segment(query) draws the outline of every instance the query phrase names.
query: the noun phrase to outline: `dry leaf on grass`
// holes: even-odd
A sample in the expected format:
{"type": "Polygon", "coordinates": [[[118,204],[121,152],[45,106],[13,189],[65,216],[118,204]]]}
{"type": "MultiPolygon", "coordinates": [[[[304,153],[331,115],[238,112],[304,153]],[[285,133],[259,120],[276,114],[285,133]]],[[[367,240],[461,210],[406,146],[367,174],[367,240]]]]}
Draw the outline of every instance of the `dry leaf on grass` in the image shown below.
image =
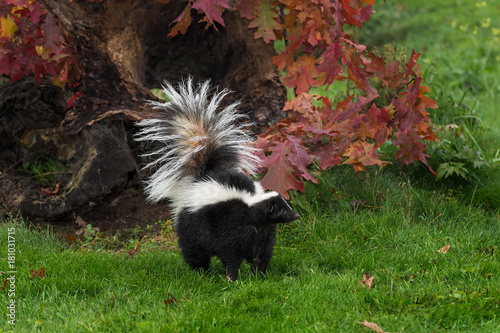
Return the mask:
{"type": "Polygon", "coordinates": [[[370,289],[372,288],[374,276],[371,276],[370,278],[370,274],[369,272],[365,272],[367,273],[363,274],[363,278],[361,281],[357,282],[364,287],[367,286],[369,290],[370,289]]]}
{"type": "Polygon", "coordinates": [[[166,306],[171,305],[175,303],[178,303],[177,299],[171,294],[170,293],[166,293],[171,297],[170,299],[166,299],[163,301],[166,306]]]}
{"type": "Polygon", "coordinates": [[[65,234],[65,236],[69,242],[71,244],[75,243],[77,240],[77,236],[74,234],[68,233],[70,234],[65,234]]]}
{"type": "Polygon", "coordinates": [[[439,250],[437,251],[440,253],[447,253],[450,248],[450,245],[448,244],[446,245],[442,248],[439,250]]]}
{"type": "Polygon", "coordinates": [[[44,278],[45,276],[45,268],[43,267],[39,269],[41,270],[36,271],[34,270],[30,270],[31,278],[44,278]]]}
{"type": "Polygon", "coordinates": [[[8,281],[6,278],[3,283],[3,285],[0,289],[0,290],[4,291],[2,290],[6,290],[6,286],[8,281]]]}
{"type": "Polygon", "coordinates": [[[364,320],[364,322],[358,322],[356,323],[364,326],[376,332],[381,333],[391,333],[389,332],[383,331],[377,324],[364,320]]]}

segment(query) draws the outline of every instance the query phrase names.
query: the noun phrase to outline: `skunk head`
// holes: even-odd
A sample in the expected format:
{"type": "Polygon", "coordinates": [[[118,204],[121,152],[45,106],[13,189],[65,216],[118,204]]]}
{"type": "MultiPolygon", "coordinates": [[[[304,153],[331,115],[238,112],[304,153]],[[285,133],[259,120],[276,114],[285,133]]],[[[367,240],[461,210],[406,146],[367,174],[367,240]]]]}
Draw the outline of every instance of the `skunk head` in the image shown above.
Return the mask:
{"type": "Polygon", "coordinates": [[[268,224],[284,223],[291,222],[299,218],[299,216],[289,205],[283,197],[279,194],[275,192],[269,192],[264,194],[261,200],[252,205],[252,209],[256,219],[261,223],[268,224]]]}

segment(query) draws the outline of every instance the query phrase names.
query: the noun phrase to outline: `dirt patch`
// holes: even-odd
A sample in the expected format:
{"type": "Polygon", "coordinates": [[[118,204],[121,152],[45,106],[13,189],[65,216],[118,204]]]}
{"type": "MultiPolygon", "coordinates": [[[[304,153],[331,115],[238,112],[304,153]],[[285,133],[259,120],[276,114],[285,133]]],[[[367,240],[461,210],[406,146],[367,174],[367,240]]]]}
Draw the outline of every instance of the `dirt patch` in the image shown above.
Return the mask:
{"type": "Polygon", "coordinates": [[[170,209],[167,203],[151,204],[145,201],[145,197],[138,188],[134,187],[123,190],[118,196],[104,198],[100,203],[90,203],[85,207],[74,211],[70,214],[63,218],[55,220],[50,220],[36,219],[32,222],[36,225],[52,227],[56,233],[63,234],[74,234],[82,227],[76,223],[78,217],[83,220],[86,224],[90,224],[93,228],[97,227],[99,230],[107,235],[113,235],[119,232],[123,234],[135,228],[137,237],[142,237],[146,234],[160,234],[161,224],[170,219],[170,209]]]}
{"type": "Polygon", "coordinates": [[[170,218],[170,210],[167,203],[157,204],[149,204],[145,199],[141,192],[136,188],[131,188],[123,190],[121,194],[111,200],[106,200],[87,211],[81,212],[81,216],[86,222],[98,227],[101,231],[113,234],[121,230],[139,227],[145,231],[148,226],[155,227],[159,225],[154,224],[160,220],[165,221],[170,218]]]}

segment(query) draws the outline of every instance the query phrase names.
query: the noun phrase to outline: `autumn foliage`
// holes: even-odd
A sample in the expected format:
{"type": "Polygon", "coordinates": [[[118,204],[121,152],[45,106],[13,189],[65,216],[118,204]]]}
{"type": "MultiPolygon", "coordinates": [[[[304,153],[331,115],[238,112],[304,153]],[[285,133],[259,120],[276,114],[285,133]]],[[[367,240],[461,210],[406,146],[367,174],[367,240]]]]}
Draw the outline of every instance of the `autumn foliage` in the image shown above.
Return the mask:
{"type": "MultiPolygon", "coordinates": [[[[186,7],[171,24],[170,37],[185,34],[193,19],[195,10],[202,13],[205,25],[220,30],[224,25],[223,11],[234,11],[248,21],[248,28],[254,29],[254,37],[268,43],[278,40],[285,41],[285,48],[272,59],[281,74],[282,81],[296,96],[284,105],[290,116],[271,127],[257,138],[256,146],[262,149],[265,174],[261,181],[266,188],[271,188],[288,197],[288,189],[304,191],[304,180],[317,181],[309,171],[312,165],[322,170],[342,164],[351,164],[357,170],[366,170],[367,166],[389,164],[379,152],[381,145],[390,140],[397,150],[395,157],[405,165],[418,160],[428,166],[425,141],[437,139],[431,127],[427,109],[437,107],[434,101],[425,96],[429,89],[422,85],[420,68],[417,62],[421,53],[412,52],[407,61],[386,60],[355,41],[351,33],[372,17],[374,0],[277,0],[186,0],[186,7]],[[311,87],[320,87],[324,90],[338,82],[343,82],[347,92],[339,101],[309,92],[311,87]]],[[[54,80],[66,82],[74,69],[74,61],[61,38],[64,35],[50,14],[40,11],[38,2],[7,0],[7,19],[2,17],[2,52],[0,56],[0,74],[8,74],[13,80],[30,71],[38,78],[51,73],[54,80]],[[4,24],[10,19],[16,26],[9,36],[5,34],[4,24]],[[21,45],[25,50],[27,58],[18,58],[13,49],[21,45]],[[19,3],[29,3],[22,9],[19,3]],[[29,28],[29,35],[24,29],[29,28]]]]}
{"type": "MultiPolygon", "coordinates": [[[[249,20],[249,28],[255,28],[255,38],[261,38],[267,43],[279,39],[286,39],[286,48],[272,59],[282,74],[282,80],[287,87],[293,89],[296,97],[285,104],[285,110],[289,110],[289,116],[270,128],[257,139],[256,146],[262,149],[266,173],[261,181],[265,187],[273,189],[288,197],[288,189],[304,191],[303,179],[318,182],[308,169],[311,164],[323,170],[342,164],[351,164],[357,170],[365,170],[368,165],[383,165],[388,162],[378,152],[378,148],[390,139],[397,148],[396,158],[401,159],[403,166],[418,160],[428,166],[425,140],[436,140],[436,135],[430,125],[427,108],[437,108],[434,101],[424,95],[429,89],[421,85],[422,79],[417,61],[420,55],[413,52],[407,62],[386,61],[355,42],[345,29],[359,27],[373,15],[373,0],[356,0],[310,1],[288,0],[271,1],[265,0],[242,0],[235,3],[232,9],[239,12],[241,17],[249,20]],[[328,87],[336,81],[347,81],[356,87],[356,92],[337,102],[322,96],[308,93],[311,87],[328,87]]],[[[217,28],[215,22],[223,26],[224,22],[220,13],[227,9],[231,9],[227,0],[210,1],[188,0],[186,8],[175,21],[171,34],[184,33],[191,22],[190,8],[205,12],[205,21],[217,28]]]]}
{"type": "Polygon", "coordinates": [[[46,10],[40,1],[14,0],[4,0],[0,6],[0,75],[8,75],[13,82],[19,80],[25,76],[32,75],[39,84],[43,77],[50,77],[53,83],[60,86],[77,81],[78,75],[78,59],[74,56],[71,48],[67,46],[66,41],[68,37],[59,26],[57,18],[46,10]]]}

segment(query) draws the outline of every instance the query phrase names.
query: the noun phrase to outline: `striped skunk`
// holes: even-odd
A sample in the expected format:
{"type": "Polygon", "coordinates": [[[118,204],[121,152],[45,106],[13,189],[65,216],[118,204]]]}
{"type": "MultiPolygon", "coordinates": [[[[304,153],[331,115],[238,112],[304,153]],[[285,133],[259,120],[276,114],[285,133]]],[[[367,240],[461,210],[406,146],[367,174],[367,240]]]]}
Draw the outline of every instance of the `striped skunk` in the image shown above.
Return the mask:
{"type": "Polygon", "coordinates": [[[219,103],[230,91],[215,92],[209,100],[211,90],[209,81],[195,86],[190,77],[175,88],[166,82],[163,88],[170,101],[165,103],[153,102],[154,107],[165,111],[163,118],[144,120],[138,123],[140,130],[135,140],[156,143],[156,149],[144,156],[152,156],[154,160],[144,168],[155,167],[156,171],[146,181],[145,192],[152,203],[168,198],[173,206],[174,225],[182,255],[186,263],[196,270],[208,270],[212,256],[218,256],[225,265],[228,281],[236,281],[241,263],[246,259],[259,273],[264,274],[273,254],[278,223],[287,223],[300,218],[278,192],[265,192],[262,186],[244,173],[255,173],[260,161],[250,145],[251,139],[241,120],[245,117],[237,112],[238,103],[231,104],[219,112],[219,103]]]}

